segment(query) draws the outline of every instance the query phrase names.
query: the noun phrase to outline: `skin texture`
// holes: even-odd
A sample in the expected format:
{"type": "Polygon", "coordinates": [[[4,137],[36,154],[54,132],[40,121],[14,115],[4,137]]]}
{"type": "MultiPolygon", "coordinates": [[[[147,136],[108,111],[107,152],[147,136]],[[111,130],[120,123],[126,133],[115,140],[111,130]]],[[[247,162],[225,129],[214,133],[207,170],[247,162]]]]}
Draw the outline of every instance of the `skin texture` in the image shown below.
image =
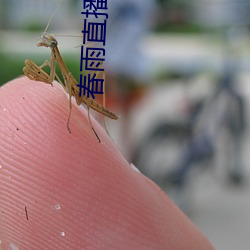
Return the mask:
{"type": "Polygon", "coordinates": [[[93,124],[102,142],[99,143],[90,127],[86,110],[73,104],[72,114],[70,122],[71,135],[68,131],[66,126],[69,109],[68,98],[63,89],[55,81],[52,86],[47,84],[28,80],[25,76],[12,81],[0,88],[0,249],[61,249],[65,250],[92,249],[131,249],[142,250],[172,249],[199,250],[214,249],[203,235],[173,204],[170,200],[154,183],[131,167],[99,124],[92,119],[93,124]]]}

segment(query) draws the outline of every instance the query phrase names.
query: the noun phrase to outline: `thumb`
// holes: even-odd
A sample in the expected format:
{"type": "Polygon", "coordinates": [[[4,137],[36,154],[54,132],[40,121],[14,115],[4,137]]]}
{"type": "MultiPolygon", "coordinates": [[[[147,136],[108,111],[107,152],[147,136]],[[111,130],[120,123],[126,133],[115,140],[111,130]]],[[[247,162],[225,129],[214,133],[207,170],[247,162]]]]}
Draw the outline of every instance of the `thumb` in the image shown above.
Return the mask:
{"type": "Polygon", "coordinates": [[[69,101],[59,84],[54,83],[54,87],[22,77],[12,81],[0,88],[0,222],[0,249],[121,249],[213,249],[205,237],[172,203],[159,188],[145,177],[133,169],[129,165],[103,130],[92,118],[93,125],[101,140],[100,144],[91,129],[85,109],[73,105],[70,126],[72,133],[68,132],[66,125],[69,112],[69,101]]]}

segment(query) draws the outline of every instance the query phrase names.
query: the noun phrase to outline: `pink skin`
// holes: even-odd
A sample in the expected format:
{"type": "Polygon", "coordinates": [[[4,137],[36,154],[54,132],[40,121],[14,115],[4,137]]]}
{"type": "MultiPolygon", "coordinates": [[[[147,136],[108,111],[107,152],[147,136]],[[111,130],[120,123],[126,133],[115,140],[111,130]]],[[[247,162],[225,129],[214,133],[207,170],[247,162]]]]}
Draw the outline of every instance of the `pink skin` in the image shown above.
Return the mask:
{"type": "Polygon", "coordinates": [[[55,81],[52,88],[49,84],[32,81],[24,77],[12,81],[0,88],[0,243],[0,249],[61,249],[65,250],[92,249],[96,250],[103,249],[129,249],[142,250],[173,249],[197,250],[214,249],[199,230],[178,210],[164,193],[151,181],[131,167],[99,124],[92,119],[93,124],[102,142],[98,142],[90,127],[85,109],[74,104],[70,121],[71,135],[67,129],[66,124],[69,111],[68,99],[63,89],[55,81]]]}

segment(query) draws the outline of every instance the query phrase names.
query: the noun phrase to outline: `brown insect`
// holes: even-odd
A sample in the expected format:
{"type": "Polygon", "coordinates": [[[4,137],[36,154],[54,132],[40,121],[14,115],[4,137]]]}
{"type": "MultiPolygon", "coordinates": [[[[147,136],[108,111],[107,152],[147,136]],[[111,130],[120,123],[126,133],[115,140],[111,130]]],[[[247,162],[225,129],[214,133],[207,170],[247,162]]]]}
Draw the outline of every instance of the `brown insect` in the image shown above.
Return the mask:
{"type": "Polygon", "coordinates": [[[101,141],[92,124],[89,113],[89,107],[104,115],[112,119],[118,119],[119,117],[115,114],[110,111],[105,107],[97,102],[93,99],[84,95],[79,96],[79,88],[77,85],[78,83],[72,74],[68,69],[64,62],[57,46],[58,43],[54,36],[45,32],[41,33],[41,40],[37,44],[38,47],[42,46],[51,48],[51,54],[50,61],[46,61],[40,66],[39,66],[29,59],[25,60],[25,66],[23,69],[24,74],[31,80],[40,81],[51,84],[55,78],[61,83],[67,93],[69,93],[69,102],[70,110],[67,125],[69,132],[71,132],[69,125],[71,113],[72,105],[71,101],[71,97],[74,96],[78,105],[82,104],[86,104],[88,111],[88,116],[91,127],[100,143],[101,141]],[[56,62],[57,62],[64,80],[62,82],[56,73],[56,62]],[[50,76],[42,69],[46,66],[50,66],[50,76]]]}

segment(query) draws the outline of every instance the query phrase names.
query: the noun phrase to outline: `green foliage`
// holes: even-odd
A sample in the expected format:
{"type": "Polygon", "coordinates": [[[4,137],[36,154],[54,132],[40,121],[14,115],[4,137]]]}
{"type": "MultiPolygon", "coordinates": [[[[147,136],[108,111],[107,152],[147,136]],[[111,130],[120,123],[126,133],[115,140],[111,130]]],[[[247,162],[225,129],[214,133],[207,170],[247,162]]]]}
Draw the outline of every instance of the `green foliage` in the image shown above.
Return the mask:
{"type": "Polygon", "coordinates": [[[198,26],[199,25],[189,23],[177,24],[173,25],[175,24],[160,23],[162,24],[159,24],[155,27],[154,32],[159,33],[184,33],[195,34],[204,32],[204,30],[198,26]]]}
{"type": "Polygon", "coordinates": [[[40,22],[35,20],[31,22],[28,22],[23,28],[23,30],[33,32],[39,32],[44,29],[44,24],[43,24],[40,22]]]}
{"type": "Polygon", "coordinates": [[[0,60],[1,64],[0,71],[0,86],[9,81],[23,74],[22,72],[23,64],[23,60],[22,62],[13,56],[9,56],[2,54],[0,54],[0,60]]]}

